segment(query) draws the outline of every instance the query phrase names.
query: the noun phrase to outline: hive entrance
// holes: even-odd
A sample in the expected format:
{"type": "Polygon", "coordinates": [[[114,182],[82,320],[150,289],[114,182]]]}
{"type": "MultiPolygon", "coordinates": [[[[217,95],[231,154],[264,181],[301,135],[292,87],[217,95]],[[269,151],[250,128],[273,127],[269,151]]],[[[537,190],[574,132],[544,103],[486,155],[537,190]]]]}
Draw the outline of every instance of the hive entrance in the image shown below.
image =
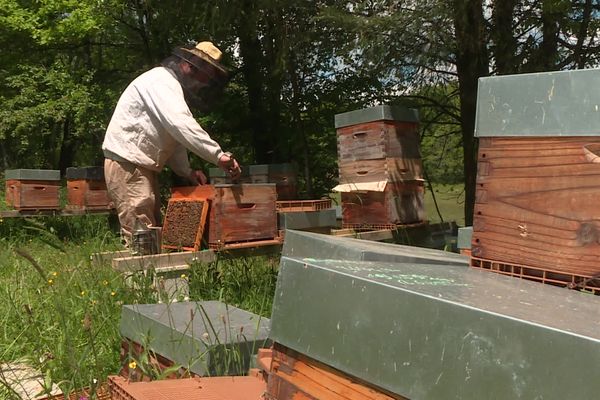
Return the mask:
{"type": "Polygon", "coordinates": [[[200,249],[202,238],[204,232],[209,204],[208,199],[172,199],[169,200],[162,231],[162,248],[167,249],[179,249],[196,251],[200,249]]]}

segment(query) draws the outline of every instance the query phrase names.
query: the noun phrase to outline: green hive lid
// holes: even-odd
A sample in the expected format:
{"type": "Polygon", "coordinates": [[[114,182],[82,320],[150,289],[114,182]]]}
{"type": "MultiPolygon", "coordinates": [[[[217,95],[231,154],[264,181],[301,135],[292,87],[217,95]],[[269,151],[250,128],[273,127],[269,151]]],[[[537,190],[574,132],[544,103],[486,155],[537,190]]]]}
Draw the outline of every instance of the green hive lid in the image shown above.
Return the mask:
{"type": "Polygon", "coordinates": [[[400,106],[380,105],[378,106],[347,112],[335,115],[335,129],[348,126],[371,122],[384,120],[388,120],[406,122],[419,122],[419,119],[417,110],[400,106]]]}
{"type": "Polygon", "coordinates": [[[600,136],[600,69],[579,70],[499,76],[480,78],[478,88],[475,136],[482,137],[513,136],[600,136]]]}
{"type": "Polygon", "coordinates": [[[52,181],[56,181],[60,180],[60,170],[30,169],[15,169],[11,170],[5,170],[5,179],[24,180],[33,180],[52,181]]]}

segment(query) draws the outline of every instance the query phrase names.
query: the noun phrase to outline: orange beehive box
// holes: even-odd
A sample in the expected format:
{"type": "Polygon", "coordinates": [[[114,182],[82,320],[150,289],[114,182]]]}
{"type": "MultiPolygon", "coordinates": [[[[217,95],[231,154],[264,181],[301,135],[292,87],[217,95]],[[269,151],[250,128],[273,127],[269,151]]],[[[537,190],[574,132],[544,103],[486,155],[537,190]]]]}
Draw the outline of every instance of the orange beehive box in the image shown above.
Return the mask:
{"type": "Polygon", "coordinates": [[[67,204],[68,208],[81,209],[110,209],[114,207],[108,195],[102,167],[71,167],[66,169],[67,187],[67,204]]]}
{"type": "Polygon", "coordinates": [[[5,170],[6,204],[18,210],[55,210],[59,208],[60,171],[56,170],[46,170],[19,169],[15,170],[5,170]]]}
{"type": "Polygon", "coordinates": [[[248,184],[230,185],[224,184],[222,185],[208,185],[173,188],[171,200],[186,199],[204,199],[210,203],[207,226],[208,235],[204,234],[210,245],[273,239],[278,236],[276,207],[277,194],[275,184],[248,184]]]}
{"type": "Polygon", "coordinates": [[[265,390],[265,382],[259,378],[252,376],[237,376],[175,379],[147,382],[130,382],[121,376],[110,376],[108,381],[109,385],[109,390],[113,400],[261,400],[265,390]]]}

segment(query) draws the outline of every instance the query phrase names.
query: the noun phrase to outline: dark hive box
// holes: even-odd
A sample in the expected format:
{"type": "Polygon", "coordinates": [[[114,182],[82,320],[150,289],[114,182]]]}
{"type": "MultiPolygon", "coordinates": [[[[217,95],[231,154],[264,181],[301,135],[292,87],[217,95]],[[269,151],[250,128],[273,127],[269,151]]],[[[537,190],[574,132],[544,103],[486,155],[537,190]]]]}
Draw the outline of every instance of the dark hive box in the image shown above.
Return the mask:
{"type": "Polygon", "coordinates": [[[5,175],[6,199],[7,205],[18,210],[54,210],[59,208],[60,171],[54,170],[17,169],[15,170],[6,170],[5,175]]]}

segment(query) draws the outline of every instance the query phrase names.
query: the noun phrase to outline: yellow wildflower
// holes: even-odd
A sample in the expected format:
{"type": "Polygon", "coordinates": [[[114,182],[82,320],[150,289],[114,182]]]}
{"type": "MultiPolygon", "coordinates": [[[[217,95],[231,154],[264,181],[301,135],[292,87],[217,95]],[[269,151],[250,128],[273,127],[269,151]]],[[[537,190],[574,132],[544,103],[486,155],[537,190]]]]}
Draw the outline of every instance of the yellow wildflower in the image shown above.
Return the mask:
{"type": "Polygon", "coordinates": [[[116,292],[115,291],[111,291],[111,296],[115,296],[116,294],[116,292]]]}
{"type": "Polygon", "coordinates": [[[51,273],[53,274],[52,275],[55,277],[59,274],[55,271],[51,273]]]}
{"type": "Polygon", "coordinates": [[[137,365],[138,364],[134,361],[131,361],[128,366],[129,366],[129,369],[136,369],[137,365]]]}
{"type": "Polygon", "coordinates": [[[86,292],[85,291],[81,291],[81,296],[84,296],[86,292]]]}
{"type": "Polygon", "coordinates": [[[54,282],[53,279],[48,279],[48,283],[49,285],[53,285],[54,282]]]}
{"type": "Polygon", "coordinates": [[[110,283],[106,280],[104,280],[103,283],[104,286],[106,286],[110,283]]]}
{"type": "Polygon", "coordinates": [[[181,274],[181,279],[187,279],[187,278],[186,274],[181,274]]]}

